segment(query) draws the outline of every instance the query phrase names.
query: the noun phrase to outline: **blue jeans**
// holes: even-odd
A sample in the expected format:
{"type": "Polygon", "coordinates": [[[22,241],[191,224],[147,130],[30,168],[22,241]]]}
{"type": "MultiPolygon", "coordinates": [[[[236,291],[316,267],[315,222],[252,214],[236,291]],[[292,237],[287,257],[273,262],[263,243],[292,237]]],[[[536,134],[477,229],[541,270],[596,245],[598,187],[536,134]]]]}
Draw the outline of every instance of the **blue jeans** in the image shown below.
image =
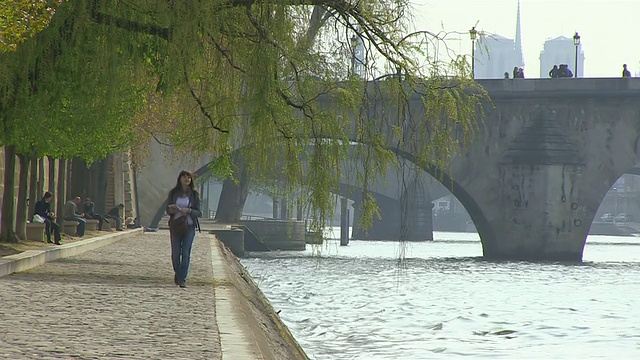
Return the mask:
{"type": "Polygon", "coordinates": [[[171,254],[173,269],[179,284],[185,283],[189,268],[191,251],[195,235],[195,226],[189,226],[187,232],[182,236],[177,236],[173,234],[170,235],[171,241],[171,254]]]}
{"type": "Polygon", "coordinates": [[[76,232],[79,237],[80,237],[84,236],[86,224],[86,220],[83,218],[76,216],[74,217],[69,217],[65,218],[65,220],[70,221],[77,221],[78,223],[76,232]]]}
{"type": "Polygon", "coordinates": [[[122,230],[122,219],[119,217],[107,215],[107,218],[115,220],[116,230],[122,230]]]}

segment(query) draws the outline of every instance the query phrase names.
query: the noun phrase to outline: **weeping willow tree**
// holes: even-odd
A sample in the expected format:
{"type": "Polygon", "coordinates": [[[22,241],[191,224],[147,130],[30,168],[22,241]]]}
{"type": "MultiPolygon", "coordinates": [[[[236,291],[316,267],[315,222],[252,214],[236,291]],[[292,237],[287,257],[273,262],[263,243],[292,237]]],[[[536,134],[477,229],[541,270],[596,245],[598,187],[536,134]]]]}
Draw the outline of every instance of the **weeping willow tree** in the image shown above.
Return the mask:
{"type": "MultiPolygon", "coordinates": [[[[314,227],[321,227],[335,207],[330,192],[336,189],[342,172],[341,163],[353,145],[364,170],[357,177],[365,195],[375,176],[397,165],[398,154],[409,151],[417,163],[445,168],[472,130],[482,93],[475,90],[464,57],[441,63],[423,52],[425,43],[439,40],[437,35],[424,31],[409,36],[410,1],[280,0],[222,0],[200,1],[147,0],[70,0],[59,7],[49,26],[0,60],[11,65],[0,71],[0,111],[5,131],[1,141],[3,145],[37,148],[39,153],[94,159],[119,148],[144,143],[141,132],[188,154],[216,156],[215,173],[238,178],[238,172],[247,172],[256,183],[270,184],[274,176],[286,180],[278,182],[281,192],[304,194],[304,202],[314,215],[314,227]],[[368,60],[364,73],[353,73],[353,39],[360,39],[368,60]],[[407,121],[410,105],[417,95],[426,121],[407,121]],[[396,75],[373,82],[367,82],[388,72],[396,75]],[[243,158],[243,170],[234,165],[233,158],[243,158]]],[[[377,213],[371,197],[363,203],[364,220],[377,213]]]]}
{"type": "Polygon", "coordinates": [[[4,0],[0,6],[0,52],[10,51],[14,51],[20,43],[33,36],[47,27],[56,11],[56,7],[66,0],[47,1],[49,0],[4,0]]]}
{"type": "Polygon", "coordinates": [[[247,177],[273,194],[301,193],[320,227],[331,214],[336,201],[329,193],[336,190],[343,170],[341,164],[353,143],[359,144],[356,158],[365,164],[357,178],[364,191],[363,220],[371,219],[377,211],[367,189],[378,174],[395,165],[398,152],[409,152],[421,163],[443,168],[469,134],[476,118],[477,92],[467,92],[467,88],[476,86],[469,78],[468,65],[463,58],[454,58],[443,64],[421,53],[426,42],[439,40],[434,34],[422,31],[407,37],[408,27],[401,19],[409,9],[408,2],[381,3],[377,2],[322,2],[300,3],[269,1],[265,2],[223,2],[212,5],[213,13],[202,12],[196,28],[182,33],[182,44],[189,43],[197,51],[206,54],[204,61],[177,55],[168,60],[170,69],[184,69],[184,78],[171,81],[175,96],[193,96],[192,104],[186,99],[179,102],[189,107],[178,111],[183,114],[191,112],[188,118],[172,117],[176,122],[170,126],[182,130],[170,137],[171,142],[192,152],[196,150],[219,155],[218,169],[223,175],[234,174],[236,178],[225,180],[225,186],[235,182],[235,190],[241,196],[227,202],[223,194],[219,208],[233,208],[246,197],[248,185],[242,181],[247,177]],[[351,66],[354,50],[351,41],[353,37],[361,38],[371,63],[363,76],[355,76],[351,66]],[[428,122],[407,124],[406,117],[412,95],[420,93],[428,122]],[[382,80],[372,86],[365,81],[389,72],[400,75],[382,80]],[[380,111],[373,115],[366,110],[379,105],[380,111]],[[237,150],[241,165],[230,154],[237,150]]]}
{"type": "Polygon", "coordinates": [[[149,90],[144,88],[145,78],[143,67],[139,66],[128,53],[131,44],[111,36],[103,29],[96,28],[95,23],[87,16],[80,16],[83,12],[89,13],[83,2],[74,3],[60,9],[46,29],[29,39],[24,39],[17,49],[0,54],[0,116],[1,125],[0,144],[4,146],[6,155],[1,234],[1,238],[6,241],[16,241],[14,211],[14,188],[15,154],[20,156],[23,176],[29,165],[28,159],[44,156],[63,159],[78,157],[90,162],[102,158],[112,151],[126,149],[135,136],[135,128],[130,118],[144,107],[144,96],[149,90]]]}

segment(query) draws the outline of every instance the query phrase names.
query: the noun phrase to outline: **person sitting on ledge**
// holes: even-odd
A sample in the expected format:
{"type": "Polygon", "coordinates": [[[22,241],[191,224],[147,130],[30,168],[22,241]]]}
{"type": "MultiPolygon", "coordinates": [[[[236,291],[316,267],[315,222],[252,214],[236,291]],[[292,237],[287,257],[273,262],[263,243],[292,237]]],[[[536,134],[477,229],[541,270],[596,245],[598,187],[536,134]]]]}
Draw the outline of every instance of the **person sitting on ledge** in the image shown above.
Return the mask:
{"type": "Polygon", "coordinates": [[[123,231],[123,220],[121,216],[120,215],[120,210],[124,209],[124,204],[120,204],[114,207],[108,212],[106,217],[110,219],[114,219],[116,223],[116,230],[119,231],[123,231]]]}
{"type": "Polygon", "coordinates": [[[83,208],[86,220],[87,219],[95,219],[99,221],[98,230],[102,230],[103,222],[105,222],[109,223],[109,220],[102,216],[102,215],[95,212],[94,205],[90,198],[85,198],[83,208]]]}
{"type": "Polygon", "coordinates": [[[50,211],[50,203],[53,197],[52,192],[46,192],[41,200],[37,201],[35,205],[35,209],[34,214],[40,216],[44,220],[45,226],[45,231],[47,238],[47,243],[53,243],[51,240],[51,233],[53,232],[56,245],[61,245],[60,227],[55,221],[55,214],[50,211]]]}
{"type": "Polygon", "coordinates": [[[81,202],[81,197],[76,197],[72,200],[68,200],[64,207],[64,220],[69,221],[77,221],[78,223],[76,233],[75,235],[80,237],[84,236],[86,225],[86,221],[83,213],[78,213],[78,206],[81,202]]]}

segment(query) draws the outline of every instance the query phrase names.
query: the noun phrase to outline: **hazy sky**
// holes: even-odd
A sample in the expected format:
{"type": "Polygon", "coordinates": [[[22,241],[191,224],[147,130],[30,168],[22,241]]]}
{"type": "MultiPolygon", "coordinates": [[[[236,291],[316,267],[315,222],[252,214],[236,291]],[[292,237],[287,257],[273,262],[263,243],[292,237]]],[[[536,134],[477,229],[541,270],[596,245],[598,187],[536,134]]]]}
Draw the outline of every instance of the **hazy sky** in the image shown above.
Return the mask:
{"type": "MultiPolygon", "coordinates": [[[[585,55],[584,77],[620,77],[623,63],[627,63],[633,76],[640,71],[640,43],[636,37],[640,37],[640,0],[521,0],[521,26],[525,72],[530,78],[539,75],[539,56],[545,40],[563,35],[570,38],[577,30],[581,37],[582,49],[585,55]]],[[[414,21],[417,29],[440,30],[464,32],[448,44],[454,50],[468,55],[471,51],[471,42],[467,31],[478,21],[477,30],[498,34],[513,39],[515,37],[517,6],[518,0],[412,0],[415,8],[414,21]]]]}

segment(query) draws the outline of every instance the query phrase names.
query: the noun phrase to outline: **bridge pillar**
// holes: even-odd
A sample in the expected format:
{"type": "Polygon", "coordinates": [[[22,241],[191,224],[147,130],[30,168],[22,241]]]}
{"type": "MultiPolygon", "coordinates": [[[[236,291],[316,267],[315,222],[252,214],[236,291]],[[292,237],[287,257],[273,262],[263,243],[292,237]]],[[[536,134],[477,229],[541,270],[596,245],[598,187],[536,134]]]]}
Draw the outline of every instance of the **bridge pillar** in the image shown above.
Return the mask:
{"type": "Polygon", "coordinates": [[[290,217],[289,212],[289,206],[288,202],[286,198],[282,198],[281,200],[280,198],[280,214],[279,219],[282,219],[289,220],[290,217]]]}
{"type": "Polygon", "coordinates": [[[492,209],[485,212],[490,230],[483,224],[475,223],[483,243],[484,257],[492,259],[581,261],[585,242],[595,210],[580,203],[580,196],[577,185],[580,177],[580,168],[576,166],[547,165],[545,166],[516,166],[502,167],[500,175],[502,201],[493,203],[492,209]]]}
{"type": "Polygon", "coordinates": [[[272,218],[275,219],[279,219],[279,199],[275,197],[272,197],[272,218]]]}
{"type": "Polygon", "coordinates": [[[478,217],[472,216],[482,240],[485,257],[495,259],[581,261],[585,241],[593,218],[602,198],[583,175],[584,165],[575,146],[555,119],[555,113],[543,109],[536,113],[533,118],[511,142],[503,153],[499,166],[498,189],[476,179],[474,193],[481,199],[485,221],[475,221],[478,217]]]}
{"type": "Polygon", "coordinates": [[[354,199],[354,214],[352,236],[353,239],[367,240],[389,240],[424,241],[433,240],[432,203],[427,192],[411,190],[405,195],[406,203],[380,195],[373,194],[380,213],[380,219],[374,216],[372,225],[366,232],[359,224],[361,213],[360,205],[361,199],[354,199]],[[404,210],[404,216],[400,215],[404,210]]]}
{"type": "Polygon", "coordinates": [[[360,224],[360,220],[362,215],[361,204],[361,199],[355,197],[353,205],[354,211],[352,233],[352,239],[365,240],[398,240],[400,233],[399,227],[400,221],[399,213],[400,205],[399,201],[375,194],[374,195],[381,216],[381,220],[374,216],[371,226],[365,230],[360,224]]]}
{"type": "Polygon", "coordinates": [[[416,241],[433,240],[433,214],[432,210],[433,206],[432,200],[428,191],[422,182],[417,177],[403,193],[400,201],[401,211],[404,215],[405,227],[401,223],[400,234],[400,239],[408,241],[416,241]]]}
{"type": "Polygon", "coordinates": [[[349,218],[348,199],[344,197],[341,197],[340,200],[341,205],[340,210],[340,245],[345,246],[349,244],[349,230],[348,232],[349,224],[349,218]]]}

